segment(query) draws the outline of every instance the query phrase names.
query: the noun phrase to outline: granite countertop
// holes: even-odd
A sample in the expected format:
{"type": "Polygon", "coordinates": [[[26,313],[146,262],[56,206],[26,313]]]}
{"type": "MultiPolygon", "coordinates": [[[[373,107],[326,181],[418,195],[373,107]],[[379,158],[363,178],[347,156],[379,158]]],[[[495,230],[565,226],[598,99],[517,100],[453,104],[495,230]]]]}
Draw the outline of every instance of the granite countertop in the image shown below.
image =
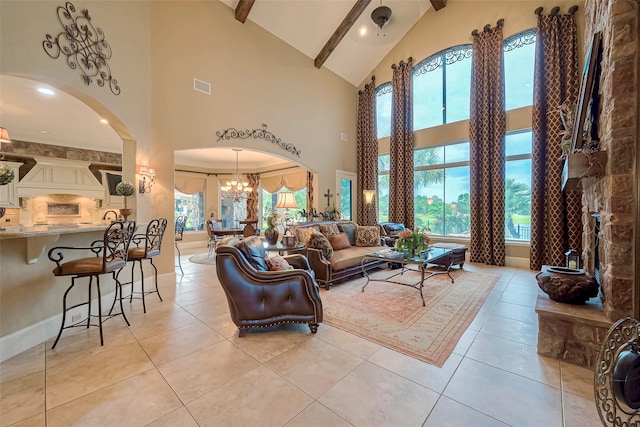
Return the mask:
{"type": "Polygon", "coordinates": [[[107,225],[98,223],[80,223],[76,224],[60,224],[38,225],[27,227],[23,227],[19,226],[15,227],[7,227],[4,229],[0,230],[0,240],[5,239],[19,238],[41,236],[67,234],[88,232],[97,231],[104,231],[107,225]]]}

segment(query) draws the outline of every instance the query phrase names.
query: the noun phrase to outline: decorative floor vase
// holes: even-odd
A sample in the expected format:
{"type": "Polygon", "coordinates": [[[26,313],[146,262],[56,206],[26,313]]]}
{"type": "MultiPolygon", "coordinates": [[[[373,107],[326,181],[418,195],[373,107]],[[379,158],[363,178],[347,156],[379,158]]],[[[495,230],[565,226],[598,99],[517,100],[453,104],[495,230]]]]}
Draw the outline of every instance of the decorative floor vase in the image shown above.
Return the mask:
{"type": "Polygon", "coordinates": [[[270,228],[272,229],[265,229],[264,233],[266,241],[271,245],[275,245],[278,241],[279,233],[275,228],[270,228]]]}

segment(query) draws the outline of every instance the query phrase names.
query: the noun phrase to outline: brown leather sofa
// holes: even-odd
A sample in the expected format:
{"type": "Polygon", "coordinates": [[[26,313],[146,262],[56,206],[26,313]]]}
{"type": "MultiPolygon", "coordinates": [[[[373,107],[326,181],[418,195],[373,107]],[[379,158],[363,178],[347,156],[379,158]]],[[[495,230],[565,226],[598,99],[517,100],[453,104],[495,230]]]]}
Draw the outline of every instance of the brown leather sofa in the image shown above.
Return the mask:
{"type": "Polygon", "coordinates": [[[316,333],[319,324],[323,318],[323,309],[318,287],[306,257],[298,254],[284,257],[294,269],[283,271],[269,271],[265,260],[266,254],[262,239],[256,236],[241,240],[233,237],[222,239],[216,250],[216,260],[217,274],[226,295],[232,320],[239,329],[239,336],[243,336],[247,329],[270,326],[285,323],[307,323],[312,333],[316,333]]]}

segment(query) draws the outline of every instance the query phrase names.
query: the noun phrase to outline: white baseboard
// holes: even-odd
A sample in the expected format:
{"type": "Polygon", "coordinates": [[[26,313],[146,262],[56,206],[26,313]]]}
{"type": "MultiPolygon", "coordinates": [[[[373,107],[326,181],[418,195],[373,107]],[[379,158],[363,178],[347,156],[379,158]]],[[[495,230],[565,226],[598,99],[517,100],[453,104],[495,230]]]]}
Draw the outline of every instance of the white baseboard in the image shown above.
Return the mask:
{"type": "MultiPolygon", "coordinates": [[[[62,314],[60,313],[15,332],[0,338],[0,363],[34,346],[42,343],[56,336],[59,330],[62,319],[62,314]]],[[[72,315],[80,314],[81,318],[85,318],[87,314],[87,309],[85,305],[68,312],[67,317],[69,323],[72,315]]],[[[114,291],[102,296],[102,307],[110,307],[114,297],[114,291]]],[[[169,275],[175,278],[175,272],[158,275],[158,280],[169,275]]],[[[125,285],[123,294],[128,295],[127,289],[129,285],[125,285]]]]}

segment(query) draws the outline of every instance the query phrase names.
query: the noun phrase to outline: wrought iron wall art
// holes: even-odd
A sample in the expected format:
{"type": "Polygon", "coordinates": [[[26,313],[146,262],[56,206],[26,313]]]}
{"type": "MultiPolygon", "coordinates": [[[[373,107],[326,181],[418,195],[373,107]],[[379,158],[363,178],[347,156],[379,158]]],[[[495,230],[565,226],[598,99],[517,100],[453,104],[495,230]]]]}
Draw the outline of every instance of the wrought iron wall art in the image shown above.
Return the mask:
{"type": "Polygon", "coordinates": [[[537,37],[537,28],[532,28],[507,38],[504,40],[503,47],[504,52],[508,52],[526,45],[532,44],[536,43],[537,37]]]}
{"type": "Polygon", "coordinates": [[[229,128],[222,131],[217,131],[216,134],[218,137],[217,142],[223,139],[227,140],[234,139],[246,139],[250,138],[257,139],[262,139],[277,145],[283,149],[299,157],[301,156],[301,151],[292,144],[283,142],[280,138],[276,137],[273,133],[267,130],[267,125],[262,123],[262,128],[250,130],[238,130],[235,128],[229,128]]]}
{"type": "Polygon", "coordinates": [[[50,57],[56,59],[62,54],[66,57],[67,63],[71,69],[80,69],[85,85],[90,85],[95,77],[97,85],[101,87],[107,84],[114,95],[119,95],[121,90],[116,79],[111,74],[110,66],[107,61],[112,57],[112,49],[106,40],[102,29],[93,25],[91,18],[87,9],[82,9],[80,14],[75,14],[76,8],[71,2],[57,8],[57,17],[63,30],[54,37],[48,33],[43,43],[43,48],[50,57]]]}

